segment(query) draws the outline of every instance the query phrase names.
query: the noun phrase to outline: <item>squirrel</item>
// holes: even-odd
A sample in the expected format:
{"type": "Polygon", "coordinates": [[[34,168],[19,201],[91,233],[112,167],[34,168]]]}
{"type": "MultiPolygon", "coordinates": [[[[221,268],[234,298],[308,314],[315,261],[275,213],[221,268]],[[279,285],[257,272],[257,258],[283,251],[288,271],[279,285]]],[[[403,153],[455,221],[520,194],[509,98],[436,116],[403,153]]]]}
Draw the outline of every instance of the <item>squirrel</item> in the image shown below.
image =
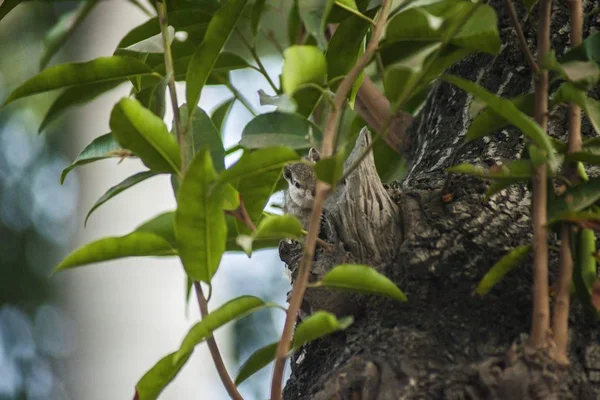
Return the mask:
{"type": "MultiPolygon", "coordinates": [[[[310,219],[314,202],[316,187],[316,175],[311,165],[302,162],[285,166],[283,175],[288,183],[288,187],[284,192],[284,202],[283,209],[284,213],[296,216],[306,230],[310,219]]],[[[314,164],[320,160],[320,154],[315,148],[311,148],[308,153],[306,160],[314,164]]]]}

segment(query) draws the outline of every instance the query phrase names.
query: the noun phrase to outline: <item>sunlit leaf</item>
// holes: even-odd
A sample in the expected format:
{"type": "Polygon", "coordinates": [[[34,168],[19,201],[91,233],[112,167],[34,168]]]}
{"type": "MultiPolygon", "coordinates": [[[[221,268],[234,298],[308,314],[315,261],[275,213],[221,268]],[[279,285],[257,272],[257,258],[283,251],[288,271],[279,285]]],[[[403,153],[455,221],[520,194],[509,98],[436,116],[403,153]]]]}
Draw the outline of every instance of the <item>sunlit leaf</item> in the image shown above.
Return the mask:
{"type": "Polygon", "coordinates": [[[158,173],[151,171],[144,171],[133,175],[127,178],[118,184],[112,187],[105,192],[96,202],[88,212],[84,221],[84,225],[86,225],[88,220],[91,215],[95,210],[118,194],[143,181],[147,179],[157,175],[158,173]]]}
{"type": "Polygon", "coordinates": [[[322,278],[318,285],[329,288],[373,294],[388,297],[400,302],[408,301],[406,295],[390,280],[385,276],[376,271],[374,268],[365,265],[347,264],[343,264],[335,267],[322,278]]]}
{"type": "Polygon", "coordinates": [[[74,251],[64,258],[61,262],[54,270],[54,272],[66,269],[127,257],[152,256],[166,256],[177,255],[176,251],[165,236],[164,216],[160,215],[145,223],[129,234],[121,237],[106,237],[87,244],[74,251]]]}
{"type": "Polygon", "coordinates": [[[84,165],[92,162],[108,158],[121,158],[134,155],[132,153],[120,146],[112,134],[113,133],[108,133],[93,140],[89,145],[85,147],[73,162],[73,163],[64,169],[61,174],[61,184],[63,183],[68,173],[73,169],[78,166],[84,165]]]}
{"type": "Polygon", "coordinates": [[[174,223],[175,211],[169,211],[158,215],[142,224],[136,228],[136,232],[146,232],[154,234],[166,240],[175,250],[176,246],[176,241],[174,231],[174,223]]]}
{"type": "Polygon", "coordinates": [[[3,106],[15,100],[32,95],[56,89],[86,84],[104,82],[114,80],[120,80],[138,75],[147,74],[151,74],[151,70],[142,62],[132,57],[118,56],[111,57],[100,57],[88,62],[80,63],[69,63],[61,64],[48,68],[44,70],[15,89],[4,102],[3,106]]]}
{"type": "Polygon", "coordinates": [[[240,296],[224,304],[207,315],[199,322],[194,325],[188,332],[174,358],[175,363],[193,351],[195,346],[201,343],[211,336],[215,330],[224,325],[266,307],[278,307],[274,304],[265,302],[259,298],[252,296],[240,296]]]}
{"type": "Polygon", "coordinates": [[[210,22],[203,41],[193,55],[187,70],[186,81],[186,95],[188,111],[191,114],[197,105],[200,98],[201,92],[217,60],[219,54],[235,27],[241,15],[247,0],[230,0],[220,9],[214,14],[210,22]]]}
{"type": "Polygon", "coordinates": [[[44,50],[40,62],[40,69],[45,68],[50,60],[68,39],[72,36],[74,32],[87,16],[90,12],[99,2],[92,0],[83,0],[75,9],[64,14],[60,17],[56,23],[46,34],[44,41],[44,50]]]}
{"type": "Polygon", "coordinates": [[[147,372],[144,375],[136,385],[136,400],[156,400],[165,387],[174,379],[181,369],[186,363],[191,355],[191,352],[182,356],[175,362],[174,360],[175,353],[171,353],[161,359],[147,372]]]}
{"type": "Polygon", "coordinates": [[[308,116],[313,110],[322,94],[322,89],[317,89],[324,87],[326,80],[327,68],[325,56],[317,47],[306,45],[295,45],[287,48],[284,52],[284,63],[281,78],[283,92],[288,96],[294,98],[298,106],[298,113],[304,116],[308,116]]]}
{"type": "Polygon", "coordinates": [[[256,149],[277,146],[284,146],[296,149],[306,149],[315,145],[315,142],[321,140],[321,134],[319,129],[316,125],[300,115],[296,114],[285,113],[275,112],[261,114],[255,117],[245,126],[242,132],[242,138],[239,145],[249,149],[256,149]]]}
{"type": "Polygon", "coordinates": [[[181,166],[181,157],[179,147],[175,139],[169,133],[163,121],[149,110],[145,108],[135,99],[123,98],[112,110],[109,124],[115,137],[121,146],[134,152],[144,163],[147,167],[156,172],[179,173],[181,166]]]}
{"type": "Polygon", "coordinates": [[[293,340],[293,348],[297,349],[309,342],[337,331],[344,330],[353,323],[353,317],[345,317],[338,320],[334,314],[324,311],[318,311],[300,323],[295,332],[293,340]]]}
{"type": "Polygon", "coordinates": [[[298,239],[302,237],[304,231],[301,224],[295,216],[291,215],[272,215],[262,218],[261,220],[252,236],[248,236],[244,235],[242,239],[238,238],[237,242],[240,247],[242,247],[247,254],[251,254],[254,241],[260,241],[279,240],[289,238],[298,239]]]}
{"type": "Polygon", "coordinates": [[[210,185],[216,176],[208,149],[204,147],[192,161],[184,175],[177,196],[178,205],[175,217],[175,233],[180,256],[187,274],[193,279],[209,283],[217,269],[225,249],[227,234],[227,227],[220,196],[209,196],[210,185]]]}
{"type": "Polygon", "coordinates": [[[524,245],[514,249],[504,256],[495,264],[492,267],[486,274],[479,283],[476,289],[476,293],[482,296],[486,295],[506,274],[519,265],[532,250],[532,245],[524,245]]]}
{"type": "Polygon", "coordinates": [[[548,55],[544,66],[560,74],[565,79],[573,84],[577,87],[586,90],[591,89],[600,79],[600,66],[592,61],[579,61],[579,60],[559,62],[556,60],[556,56],[554,52],[550,52],[548,55]]]}

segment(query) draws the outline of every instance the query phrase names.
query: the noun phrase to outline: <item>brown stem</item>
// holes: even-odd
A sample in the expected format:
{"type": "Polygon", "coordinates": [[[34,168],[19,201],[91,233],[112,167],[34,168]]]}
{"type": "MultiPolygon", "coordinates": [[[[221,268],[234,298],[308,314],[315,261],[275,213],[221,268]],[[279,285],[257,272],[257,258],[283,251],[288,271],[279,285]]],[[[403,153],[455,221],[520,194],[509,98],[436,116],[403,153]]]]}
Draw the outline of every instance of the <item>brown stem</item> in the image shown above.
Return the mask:
{"type": "MultiPolygon", "coordinates": [[[[563,222],[561,229],[561,249],[559,259],[559,272],[556,301],[554,305],[552,321],[557,361],[568,365],[568,325],[570,298],[570,291],[573,269],[573,260],[571,252],[570,239],[571,225],[563,222]]],[[[572,102],[569,106],[569,120],[568,153],[580,151],[582,146],[581,127],[581,108],[572,102]]],[[[581,44],[582,40],[583,8],[580,0],[571,0],[571,47],[573,48],[581,44]]],[[[567,177],[572,183],[577,181],[576,163],[570,163],[567,167],[567,177]]]]}
{"type": "MultiPolygon", "coordinates": [[[[548,278],[547,207],[547,167],[545,163],[535,168],[533,179],[532,217],[533,227],[534,273],[532,308],[532,324],[529,345],[534,348],[543,348],[546,343],[546,337],[549,327],[549,301],[548,278]]],[[[547,129],[548,93],[548,70],[541,70],[539,74],[535,75],[535,119],[545,132],[547,129]]],[[[538,63],[540,66],[550,50],[550,32],[551,0],[541,0],[540,5],[540,17],[538,31],[538,63]]]]}
{"type": "Polygon", "coordinates": [[[525,37],[516,13],[512,0],[505,0],[506,4],[512,24],[516,32],[518,39],[518,43],[520,50],[525,57],[533,73],[536,75],[541,71],[533,56],[529,48],[525,37]]]}
{"type": "MultiPolygon", "coordinates": [[[[322,181],[317,182],[315,201],[308,228],[308,234],[305,242],[303,256],[300,262],[298,277],[294,283],[291,297],[281,338],[278,344],[271,388],[271,400],[277,400],[281,399],[282,382],[286,358],[291,345],[294,325],[306,290],[314,256],[321,218],[325,200],[330,191],[330,186],[322,181]]],[[[334,97],[333,106],[327,120],[321,150],[322,157],[328,157],[333,153],[340,116],[348,94],[354,82],[373,56],[377,48],[390,10],[391,0],[385,0],[382,5],[368,45],[364,53],[352,69],[341,82],[334,97]]]]}
{"type": "MultiPolygon", "coordinates": [[[[168,85],[173,109],[174,119],[177,135],[177,139],[181,149],[182,163],[181,170],[185,171],[187,166],[188,160],[184,150],[185,135],[185,131],[181,124],[181,120],[178,105],[174,77],[173,62],[168,35],[168,28],[166,5],[165,0],[156,2],[158,15],[164,46],[165,69],[168,79],[168,85]]],[[[231,398],[235,400],[243,400],[230,376],[227,371],[214,337],[211,337],[206,340],[215,366],[223,384],[231,398]]],[[[208,313],[207,301],[203,294],[201,286],[198,281],[194,281],[194,287],[197,297],[202,318],[205,318],[208,313]]]]}

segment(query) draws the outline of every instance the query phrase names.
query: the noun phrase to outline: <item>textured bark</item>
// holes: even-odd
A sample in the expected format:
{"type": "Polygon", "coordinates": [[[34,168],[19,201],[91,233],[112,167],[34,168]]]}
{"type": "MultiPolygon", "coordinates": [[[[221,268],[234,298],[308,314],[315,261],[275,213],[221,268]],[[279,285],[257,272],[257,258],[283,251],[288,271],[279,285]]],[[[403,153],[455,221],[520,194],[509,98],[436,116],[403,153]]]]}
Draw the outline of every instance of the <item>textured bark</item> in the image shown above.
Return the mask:
{"type": "MultiPolygon", "coordinates": [[[[600,399],[600,323],[583,310],[576,300],[571,306],[570,367],[563,372],[545,358],[523,353],[523,334],[529,331],[531,307],[531,258],[510,273],[484,298],[471,295],[477,283],[492,265],[509,250],[531,241],[530,192],[524,185],[511,186],[483,202],[488,183],[468,176],[453,176],[449,187],[453,200],[443,203],[441,190],[446,176],[444,169],[449,167],[470,123],[469,110],[472,97],[444,82],[438,82],[431,92],[423,109],[409,131],[411,165],[405,179],[389,188],[390,197],[399,208],[402,222],[396,225],[396,232],[381,234],[380,246],[392,248],[379,250],[383,261],[375,265],[407,294],[409,301],[403,304],[373,296],[357,296],[361,311],[355,315],[355,323],[344,332],[310,343],[292,357],[292,373],[284,392],[285,399],[509,399],[548,398],[553,388],[558,388],[559,399],[600,399]]],[[[477,82],[487,89],[504,97],[513,97],[533,90],[530,71],[519,49],[501,0],[489,2],[497,9],[503,45],[498,57],[476,53],[452,68],[450,72],[477,82]]],[[[456,160],[488,167],[519,157],[524,144],[519,132],[511,127],[467,145],[456,160]]],[[[554,2],[552,19],[553,45],[558,55],[563,54],[568,43],[568,2],[554,2]]],[[[549,130],[552,136],[565,139],[567,123],[565,108],[551,113],[549,130]]],[[[348,246],[332,255],[320,250],[317,254],[316,267],[324,269],[348,256],[348,246]]],[[[293,270],[298,258],[299,246],[282,249],[282,257],[293,270]]],[[[535,48],[535,14],[523,27],[531,49],[535,48]]],[[[586,36],[594,23],[598,29],[598,16],[591,16],[583,23],[586,36]]],[[[558,256],[550,252],[551,275],[555,276],[558,256]]],[[[585,137],[593,134],[590,124],[584,118],[582,131],[585,137]]],[[[516,8],[524,16],[521,2],[516,1],[516,8]]],[[[595,2],[586,2],[586,11],[590,10],[595,2]]],[[[329,238],[344,236],[338,232],[329,234],[329,238]]]]}

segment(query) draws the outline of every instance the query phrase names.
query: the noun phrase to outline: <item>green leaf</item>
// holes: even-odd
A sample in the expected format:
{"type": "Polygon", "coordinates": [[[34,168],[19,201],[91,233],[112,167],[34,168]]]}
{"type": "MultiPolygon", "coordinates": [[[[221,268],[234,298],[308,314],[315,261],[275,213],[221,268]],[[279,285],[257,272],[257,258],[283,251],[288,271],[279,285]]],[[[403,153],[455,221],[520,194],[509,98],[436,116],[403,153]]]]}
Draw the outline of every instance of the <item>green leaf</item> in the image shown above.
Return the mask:
{"type": "Polygon", "coordinates": [[[158,173],[151,171],[144,171],[136,174],[127,178],[123,181],[116,185],[108,189],[96,202],[88,212],[84,221],[84,227],[87,223],[87,221],[93,212],[94,211],[109,200],[120,193],[141,182],[147,179],[157,175],[158,173]]]}
{"type": "Polygon", "coordinates": [[[238,386],[248,378],[266,366],[275,359],[278,343],[277,341],[261,348],[254,352],[241,366],[235,379],[236,386],[238,386]]]}
{"type": "Polygon", "coordinates": [[[338,320],[334,314],[324,311],[317,311],[301,323],[296,329],[293,340],[293,348],[298,349],[307,343],[316,339],[341,330],[344,330],[353,323],[353,317],[345,317],[338,320]]]}
{"type": "Polygon", "coordinates": [[[145,223],[129,234],[119,237],[106,237],[87,244],[74,251],[64,258],[58,266],[54,269],[53,273],[62,270],[105,261],[127,257],[150,256],[167,256],[176,255],[177,252],[165,237],[165,231],[163,223],[166,219],[162,214],[145,223]]]}
{"type": "Polygon", "coordinates": [[[135,95],[135,97],[144,107],[148,109],[154,114],[162,119],[164,117],[166,109],[166,91],[168,83],[168,79],[165,77],[156,83],[145,88],[135,95]]]}
{"type": "MultiPolygon", "coordinates": [[[[239,237],[238,232],[237,220],[230,216],[227,216],[226,218],[228,229],[228,233],[226,246],[226,250],[232,252],[238,252],[242,251],[248,254],[247,250],[238,244],[239,237]]],[[[280,240],[276,239],[269,238],[267,239],[257,239],[252,241],[252,251],[256,251],[261,249],[272,248],[277,248],[279,244],[280,240]]]]}
{"type": "Polygon", "coordinates": [[[507,273],[520,264],[531,251],[533,247],[530,245],[523,245],[512,250],[498,261],[486,274],[479,283],[476,289],[476,293],[482,296],[486,295],[507,273]]]}
{"type": "MultiPolygon", "coordinates": [[[[506,119],[494,112],[492,108],[486,107],[476,117],[469,128],[465,137],[465,141],[469,141],[479,139],[507,126],[509,123],[506,119]]],[[[510,100],[518,110],[530,116],[533,115],[534,98],[534,94],[530,93],[516,97],[510,100]]]]}
{"type": "Polygon", "coordinates": [[[440,48],[440,43],[433,43],[423,48],[411,56],[388,67],[385,72],[384,81],[385,95],[394,103],[399,104],[403,104],[411,95],[416,93],[414,89],[418,80],[424,72],[423,67],[425,60],[440,48]]]}
{"type": "Polygon", "coordinates": [[[3,106],[21,98],[51,90],[79,85],[117,80],[120,80],[138,75],[144,75],[151,74],[151,70],[142,62],[132,57],[118,56],[111,57],[100,57],[88,62],[80,63],[66,63],[47,68],[15,89],[4,102],[3,106]]]}
{"type": "Polygon", "coordinates": [[[582,162],[588,164],[596,165],[600,165],[600,149],[596,148],[584,149],[584,150],[577,152],[570,153],[565,156],[565,162],[582,162]]]}
{"type": "Polygon", "coordinates": [[[385,38],[386,42],[407,41],[411,42],[420,41],[443,42],[459,23],[463,25],[449,42],[449,44],[471,50],[497,54],[500,49],[501,42],[497,28],[498,23],[494,9],[490,6],[463,1],[447,0],[419,7],[413,7],[394,16],[388,24],[385,38]],[[465,17],[472,12],[472,14],[465,23],[465,17]],[[473,7],[477,9],[473,13],[473,7]]]}
{"type": "Polygon", "coordinates": [[[191,355],[191,352],[184,355],[175,362],[174,359],[175,353],[171,353],[161,359],[147,372],[144,375],[136,385],[136,400],[156,400],[165,387],[174,379],[181,369],[186,363],[191,355]]]}
{"type": "Polygon", "coordinates": [[[472,175],[488,179],[498,179],[502,180],[511,179],[527,179],[531,178],[534,172],[534,166],[531,160],[527,159],[518,159],[509,161],[507,163],[493,167],[487,170],[470,164],[459,164],[446,169],[447,172],[472,175]]]}
{"type": "MultiPolygon", "coordinates": [[[[356,63],[363,48],[363,44],[366,33],[370,25],[367,21],[356,16],[352,16],[339,24],[329,43],[326,55],[327,71],[327,77],[329,81],[346,76],[356,63]]],[[[332,90],[336,90],[339,85],[339,81],[331,86],[332,90]]]]}
{"type": "Polygon", "coordinates": [[[531,13],[532,8],[533,8],[538,1],[539,0],[523,0],[523,2],[526,8],[528,13],[531,13]]]}
{"type": "MultiPolygon", "coordinates": [[[[332,314],[322,311],[318,311],[301,323],[296,331],[291,351],[297,351],[305,344],[312,340],[322,337],[334,332],[346,329],[353,321],[352,317],[343,318],[339,320],[332,314]]],[[[240,384],[248,378],[266,366],[275,359],[278,343],[276,342],[255,351],[241,367],[235,380],[236,385],[240,384]]]]}
{"type": "Polygon", "coordinates": [[[136,232],[146,232],[154,234],[162,238],[171,244],[172,248],[176,249],[176,242],[174,230],[174,225],[175,211],[169,211],[158,215],[150,220],[147,221],[136,228],[136,232]]]}
{"type": "Polygon", "coordinates": [[[40,63],[40,69],[45,68],[49,61],[57,52],[64,43],[69,39],[76,29],[83,21],[89,13],[98,3],[97,1],[89,0],[83,0],[75,9],[62,15],[57,22],[47,33],[44,40],[44,52],[42,55],[40,63]]]}
{"type": "Polygon", "coordinates": [[[475,83],[469,81],[456,76],[446,75],[444,79],[458,87],[470,93],[484,101],[492,110],[518,128],[526,136],[537,144],[548,153],[550,170],[555,170],[557,166],[557,161],[554,152],[554,148],[551,140],[544,130],[530,117],[519,110],[514,103],[509,100],[496,96],[475,83]]]}
{"type": "Polygon", "coordinates": [[[590,89],[600,81],[600,66],[591,61],[568,61],[559,63],[554,52],[550,52],[547,57],[544,67],[557,72],[566,80],[570,82],[579,88],[586,90],[590,89]]]}
{"type": "Polygon", "coordinates": [[[210,22],[203,41],[193,55],[187,70],[186,79],[186,95],[188,111],[191,114],[197,105],[200,98],[201,92],[217,60],[217,58],[240,18],[247,0],[230,0],[220,9],[215,13],[210,22]]]}
{"type": "MultiPolygon", "coordinates": [[[[123,50],[127,52],[150,53],[157,53],[161,54],[164,53],[164,41],[162,33],[159,33],[155,35],[138,42],[131,45],[118,50],[117,53],[123,50]]],[[[174,26],[167,26],[167,32],[169,44],[173,43],[175,32],[174,26]]]]}
{"type": "Polygon", "coordinates": [[[315,145],[315,139],[320,141],[321,137],[320,130],[316,125],[300,115],[280,112],[275,111],[270,113],[261,114],[253,118],[243,129],[240,145],[249,149],[255,149],[266,148],[276,146],[284,146],[296,149],[306,149],[315,145]]]}
{"type": "Polygon", "coordinates": [[[324,287],[373,294],[388,297],[400,302],[408,301],[406,295],[389,279],[372,268],[366,265],[344,264],[335,267],[322,278],[318,285],[324,287]]]}
{"type": "Polygon", "coordinates": [[[235,101],[235,98],[231,98],[218,106],[213,112],[211,116],[213,123],[220,135],[223,135],[224,129],[224,123],[228,116],[235,101]]]}
{"type": "Polygon", "coordinates": [[[588,181],[580,184],[574,187],[569,188],[559,197],[550,202],[548,206],[548,220],[552,220],[560,218],[562,214],[569,212],[576,212],[581,211],[591,206],[595,203],[600,200],[600,178],[592,178],[588,181]]]}
{"type": "Polygon", "coordinates": [[[169,133],[163,121],[149,110],[145,108],[135,99],[123,98],[112,110],[109,124],[115,137],[122,146],[134,152],[143,162],[150,169],[157,172],[174,173],[179,174],[181,166],[181,157],[179,147],[175,139],[169,133]]]}
{"type": "Polygon", "coordinates": [[[237,240],[238,245],[243,248],[245,252],[249,255],[251,254],[254,241],[263,241],[280,240],[286,238],[291,238],[298,239],[302,237],[304,232],[302,226],[296,217],[292,215],[271,215],[263,218],[261,220],[252,236],[241,235],[237,240]]]}
{"type": "MultiPolygon", "coordinates": [[[[225,154],[223,144],[220,133],[214,125],[210,117],[200,107],[196,107],[196,111],[192,115],[192,119],[191,124],[188,120],[188,110],[187,105],[183,104],[180,108],[181,123],[183,127],[190,126],[184,137],[183,150],[186,158],[183,162],[188,165],[190,161],[202,148],[208,148],[212,159],[212,163],[218,173],[225,169],[224,158],[225,154]]],[[[173,123],[172,131],[175,136],[175,124],[173,123]]]]}
{"type": "Polygon", "coordinates": [[[63,170],[61,174],[61,184],[63,183],[68,173],[76,167],[108,158],[121,158],[133,155],[129,151],[124,149],[119,144],[111,133],[108,133],[93,140],[89,145],[84,148],[71,165],[70,165],[63,170]]]}
{"type": "Polygon", "coordinates": [[[596,259],[593,257],[596,252],[596,242],[594,230],[590,229],[581,229],[576,236],[576,240],[575,273],[576,274],[575,281],[579,280],[582,285],[588,297],[591,294],[593,285],[597,278],[597,272],[596,259]]]}
{"type": "Polygon", "coordinates": [[[302,85],[311,84],[315,84],[321,86],[326,83],[327,66],[325,57],[318,48],[311,46],[299,46],[295,45],[286,49],[284,53],[284,62],[282,76],[282,87],[285,94],[291,97],[302,85]]]}
{"type": "Polygon", "coordinates": [[[251,10],[251,28],[253,37],[256,38],[260,21],[265,4],[266,0],[256,0],[251,10]]]}
{"type": "Polygon", "coordinates": [[[306,117],[310,115],[321,97],[323,89],[318,89],[324,87],[326,81],[327,67],[325,57],[317,47],[305,45],[303,46],[291,46],[284,51],[284,63],[281,78],[283,92],[289,97],[294,98],[298,107],[298,113],[306,117]]]}
{"type": "Polygon", "coordinates": [[[571,61],[593,61],[600,65],[600,31],[590,35],[583,40],[582,44],[568,51],[561,59],[562,62],[571,61]]]}
{"type": "Polygon", "coordinates": [[[289,41],[289,46],[295,45],[297,43],[297,39],[299,35],[302,20],[301,22],[300,15],[298,9],[298,0],[294,0],[290,8],[289,14],[287,20],[288,21],[287,28],[287,37],[289,41]]]}
{"type": "Polygon", "coordinates": [[[344,173],[344,163],[346,156],[343,148],[334,155],[334,156],[321,159],[313,166],[318,179],[329,184],[330,185],[335,186],[344,173]]]}
{"type": "Polygon", "coordinates": [[[316,40],[321,49],[325,49],[327,46],[327,42],[325,36],[325,29],[327,18],[332,8],[334,1],[332,0],[302,0],[298,2],[298,12],[306,28],[307,32],[311,34],[316,40]]]}
{"type": "Polygon", "coordinates": [[[204,147],[192,161],[184,175],[177,197],[178,206],[175,217],[175,234],[181,259],[187,274],[193,279],[209,283],[217,269],[225,249],[227,234],[227,227],[220,196],[209,196],[210,185],[216,176],[208,150],[204,147]]]}
{"type": "Polygon", "coordinates": [[[39,128],[40,133],[45,129],[47,125],[62,115],[69,109],[74,106],[84,104],[94,99],[100,95],[116,87],[127,80],[125,79],[121,79],[119,80],[115,80],[72,87],[67,89],[56,98],[48,110],[39,128]]]}
{"type": "Polygon", "coordinates": [[[597,133],[600,134],[600,102],[586,95],[585,91],[581,90],[569,83],[564,83],[559,88],[552,96],[552,103],[567,103],[571,102],[577,104],[583,110],[590,120],[597,133]]]}
{"type": "Polygon", "coordinates": [[[4,0],[2,4],[0,4],[0,20],[4,18],[13,8],[20,4],[23,0],[4,0]]]}
{"type": "MultiPolygon", "coordinates": [[[[243,200],[249,216],[255,224],[260,220],[263,210],[269,199],[276,189],[279,181],[283,167],[291,162],[299,159],[298,153],[286,147],[272,147],[253,151],[245,150],[239,161],[221,174],[219,178],[219,183],[230,183],[237,189],[243,200]]],[[[247,234],[251,232],[241,223],[237,223],[237,231],[247,234]]]]}
{"type": "Polygon", "coordinates": [[[193,351],[195,346],[201,343],[213,334],[215,330],[224,325],[266,307],[278,307],[274,304],[265,302],[259,298],[252,296],[240,296],[226,303],[205,316],[201,321],[197,323],[189,330],[180,347],[174,357],[174,361],[177,362],[193,351]]]}

